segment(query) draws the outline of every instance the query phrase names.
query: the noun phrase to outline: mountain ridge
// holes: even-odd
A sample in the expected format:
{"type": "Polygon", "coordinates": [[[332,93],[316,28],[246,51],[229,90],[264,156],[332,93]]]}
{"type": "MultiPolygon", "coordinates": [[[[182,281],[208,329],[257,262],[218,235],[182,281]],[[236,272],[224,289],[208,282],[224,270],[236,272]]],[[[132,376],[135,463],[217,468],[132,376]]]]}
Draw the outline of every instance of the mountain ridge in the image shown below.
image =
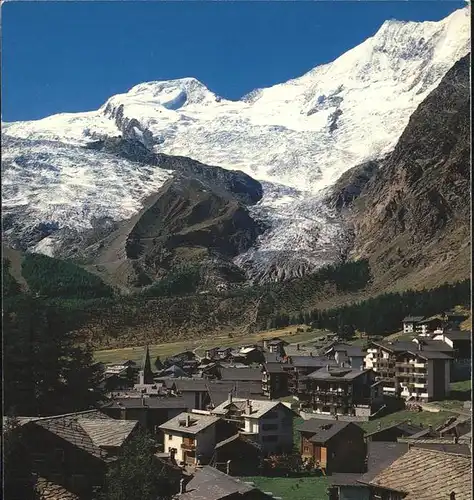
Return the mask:
{"type": "Polygon", "coordinates": [[[141,143],[155,155],[189,156],[205,165],[218,165],[225,170],[240,170],[264,186],[262,199],[249,208],[250,217],[268,227],[251,248],[234,258],[234,264],[242,268],[250,281],[260,282],[284,279],[299,276],[345,258],[350,238],[336,211],[324,203],[325,191],[353,166],[380,159],[393,149],[416,107],[436,87],[455,61],[468,52],[469,38],[468,8],[456,11],[440,22],[385,22],[376,34],[330,63],[317,67],[300,77],[253,93],[253,97],[238,101],[223,100],[193,78],[168,82],[149,82],[135,86],[129,92],[111,97],[98,111],[54,116],[34,122],[6,124],[2,139],[5,143],[4,182],[4,210],[7,222],[4,240],[17,242],[22,220],[28,227],[26,241],[28,249],[55,254],[55,236],[64,228],[83,231],[97,224],[113,229],[115,225],[135,215],[142,207],[142,200],[160,189],[174,173],[152,165],[136,163],[110,153],[88,149],[91,144],[121,135],[121,140],[141,143]]]}

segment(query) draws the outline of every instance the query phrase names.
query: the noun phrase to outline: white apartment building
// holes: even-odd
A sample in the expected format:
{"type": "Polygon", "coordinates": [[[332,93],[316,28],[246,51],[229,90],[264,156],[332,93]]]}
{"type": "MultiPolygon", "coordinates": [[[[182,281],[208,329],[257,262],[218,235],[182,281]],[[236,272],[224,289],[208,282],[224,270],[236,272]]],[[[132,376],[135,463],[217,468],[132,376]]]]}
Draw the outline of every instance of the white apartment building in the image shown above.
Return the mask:
{"type": "Polygon", "coordinates": [[[233,398],[230,394],[228,400],[223,403],[214,409],[211,413],[237,425],[240,429],[240,433],[248,437],[257,442],[261,447],[263,454],[267,455],[271,453],[279,453],[291,451],[293,444],[293,418],[295,414],[289,405],[276,401],[241,399],[243,398],[233,398]]]}
{"type": "Polygon", "coordinates": [[[183,412],[158,427],[164,432],[164,451],[173,453],[178,463],[182,462],[189,465],[197,465],[200,463],[206,463],[213,455],[215,446],[223,437],[219,435],[219,431],[218,426],[219,422],[225,424],[219,417],[208,414],[202,414],[183,412]]]}

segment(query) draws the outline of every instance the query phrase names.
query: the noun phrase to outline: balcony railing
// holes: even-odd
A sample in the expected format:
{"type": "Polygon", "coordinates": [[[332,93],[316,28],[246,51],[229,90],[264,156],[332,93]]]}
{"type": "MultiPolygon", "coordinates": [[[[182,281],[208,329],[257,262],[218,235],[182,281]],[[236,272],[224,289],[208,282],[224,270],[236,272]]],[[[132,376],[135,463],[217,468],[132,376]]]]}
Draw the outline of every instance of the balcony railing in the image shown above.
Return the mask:
{"type": "Polygon", "coordinates": [[[181,449],[191,451],[195,451],[196,447],[196,445],[194,441],[184,441],[181,445],[181,449]]]}

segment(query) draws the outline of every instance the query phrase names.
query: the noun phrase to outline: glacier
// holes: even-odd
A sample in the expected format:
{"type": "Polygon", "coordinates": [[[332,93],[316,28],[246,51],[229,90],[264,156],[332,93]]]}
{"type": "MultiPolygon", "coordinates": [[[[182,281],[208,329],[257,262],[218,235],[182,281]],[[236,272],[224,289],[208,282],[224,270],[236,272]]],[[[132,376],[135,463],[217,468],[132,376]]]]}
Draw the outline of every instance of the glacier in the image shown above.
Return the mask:
{"type": "Polygon", "coordinates": [[[82,147],[97,139],[118,135],[139,140],[155,152],[188,157],[206,164],[241,170],[263,183],[265,195],[258,205],[250,208],[254,217],[266,220],[271,226],[252,249],[235,259],[255,279],[280,279],[300,274],[338,259],[343,253],[347,238],[342,222],[323,202],[325,194],[342,174],[358,164],[383,157],[392,150],[416,107],[436,86],[454,63],[470,51],[470,10],[465,6],[439,22],[386,21],[374,35],[330,63],[316,67],[302,76],[268,88],[258,89],[237,101],[231,101],[217,95],[194,78],[141,83],[125,93],[113,96],[96,111],[60,114],[36,121],[3,123],[3,135],[18,145],[3,144],[6,151],[3,206],[7,213],[13,214],[20,208],[26,223],[51,222],[80,229],[93,217],[107,216],[114,220],[126,219],[141,208],[141,201],[166,180],[170,173],[131,163],[87,150],[82,147]],[[52,170],[41,166],[41,155],[47,155],[52,170]]]}

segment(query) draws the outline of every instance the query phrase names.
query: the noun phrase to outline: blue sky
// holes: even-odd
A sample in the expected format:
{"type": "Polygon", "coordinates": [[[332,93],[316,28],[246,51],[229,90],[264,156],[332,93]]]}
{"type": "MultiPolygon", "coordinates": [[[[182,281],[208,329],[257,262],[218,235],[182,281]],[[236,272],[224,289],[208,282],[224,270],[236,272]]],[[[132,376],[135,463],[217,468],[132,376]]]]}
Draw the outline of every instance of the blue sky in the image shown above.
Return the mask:
{"type": "Polygon", "coordinates": [[[6,2],[2,7],[2,120],[7,121],[35,119],[61,112],[96,110],[110,95],[126,91],[139,82],[195,76],[220,96],[236,100],[255,88],[268,86],[299,76],[313,67],[330,61],[375,33],[386,19],[416,20],[439,20],[466,3],[461,1],[413,1],[255,2],[6,2]]]}

